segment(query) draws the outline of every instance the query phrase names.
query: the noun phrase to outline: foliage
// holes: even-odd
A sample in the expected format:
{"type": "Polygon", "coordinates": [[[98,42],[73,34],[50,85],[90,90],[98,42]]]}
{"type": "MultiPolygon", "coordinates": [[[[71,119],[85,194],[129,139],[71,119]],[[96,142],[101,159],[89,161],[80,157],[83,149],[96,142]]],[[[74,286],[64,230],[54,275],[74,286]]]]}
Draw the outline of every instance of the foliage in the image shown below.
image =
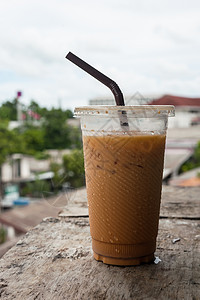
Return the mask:
{"type": "Polygon", "coordinates": [[[29,104],[28,109],[33,111],[39,114],[42,114],[43,110],[38,104],[36,101],[32,100],[31,99],[30,106],[29,104]]]}
{"type": "Polygon", "coordinates": [[[4,243],[6,240],[6,234],[7,236],[6,231],[4,228],[4,227],[1,226],[0,229],[0,244],[4,243]]]}
{"type": "Polygon", "coordinates": [[[48,149],[64,149],[69,147],[71,143],[69,137],[69,128],[66,122],[66,117],[63,113],[61,109],[51,109],[51,111],[46,112],[45,119],[45,121],[43,125],[44,133],[44,138],[45,148],[48,149]]]}
{"type": "Polygon", "coordinates": [[[68,125],[67,120],[73,117],[73,113],[70,109],[65,110],[54,108],[49,109],[40,106],[36,101],[32,100],[27,107],[21,105],[24,120],[19,128],[11,130],[8,129],[9,121],[13,120],[17,120],[17,98],[12,101],[7,101],[0,106],[0,165],[12,154],[19,153],[31,155],[38,159],[46,159],[50,156],[44,151],[50,149],[73,149],[71,155],[66,155],[63,159],[63,165],[52,163],[50,169],[55,173],[52,182],[37,180],[33,182],[26,183],[21,192],[22,195],[29,195],[33,197],[38,197],[42,196],[44,191],[47,193],[61,189],[63,183],[66,182],[70,183],[74,187],[84,186],[84,177],[83,154],[81,150],[82,146],[81,133],[80,128],[78,128],[68,125]]]}
{"type": "Polygon", "coordinates": [[[37,158],[48,158],[44,151],[47,149],[60,149],[80,147],[80,130],[74,129],[67,125],[67,119],[73,117],[73,114],[71,110],[65,110],[52,108],[51,110],[44,107],[40,107],[36,101],[32,100],[26,110],[23,107],[23,111],[28,117],[23,123],[21,127],[13,130],[8,130],[8,124],[10,120],[17,120],[17,110],[16,108],[17,102],[16,98],[12,101],[7,101],[1,105],[0,110],[0,165],[4,162],[7,156],[13,153],[20,153],[33,155],[37,158]],[[39,115],[40,120],[33,120],[33,118],[26,113],[31,111],[39,115]]]}
{"type": "Polygon", "coordinates": [[[192,157],[185,163],[183,165],[181,169],[181,172],[185,172],[195,168],[200,167],[200,141],[199,141],[194,151],[194,153],[192,157]]]}
{"type": "Polygon", "coordinates": [[[42,198],[43,196],[45,197],[49,194],[50,194],[51,189],[51,185],[50,182],[43,180],[36,179],[36,181],[26,183],[24,187],[22,188],[20,192],[22,196],[28,196],[38,198],[42,198]]]}
{"type": "Polygon", "coordinates": [[[51,162],[50,169],[53,173],[54,171],[54,176],[52,181],[53,185],[53,189],[55,193],[56,192],[63,187],[62,186],[62,185],[64,181],[64,177],[62,169],[62,165],[54,162],[52,164],[51,162]]]}
{"type": "Polygon", "coordinates": [[[65,112],[66,118],[73,118],[73,114],[71,110],[67,109],[65,112]]]}
{"type": "Polygon", "coordinates": [[[70,127],[70,131],[69,136],[71,143],[71,148],[74,149],[82,149],[82,141],[80,128],[75,127],[71,126],[70,127]]]}
{"type": "Polygon", "coordinates": [[[72,150],[70,154],[66,155],[63,156],[63,165],[66,178],[66,182],[67,180],[71,185],[73,187],[78,187],[83,186],[85,182],[84,179],[84,162],[83,151],[81,150],[76,149],[72,150]]]}
{"type": "Polygon", "coordinates": [[[35,152],[42,151],[44,150],[44,130],[40,128],[33,126],[28,126],[21,135],[23,140],[25,141],[26,149],[26,153],[29,154],[34,155],[35,152]]]}
{"type": "Polygon", "coordinates": [[[44,152],[35,152],[34,155],[35,159],[41,160],[45,160],[50,158],[50,155],[48,153],[44,152]]]}
{"type": "Polygon", "coordinates": [[[6,120],[4,119],[11,120],[17,120],[17,99],[15,99],[11,102],[12,101],[6,101],[5,104],[4,102],[0,108],[0,119],[3,120],[1,119],[6,120]]]}
{"type": "Polygon", "coordinates": [[[0,165],[5,161],[6,157],[14,153],[24,153],[26,148],[25,143],[21,135],[15,134],[17,133],[13,130],[8,130],[6,123],[2,122],[0,122],[0,165]]]}
{"type": "Polygon", "coordinates": [[[195,150],[194,155],[194,160],[198,163],[200,163],[200,141],[199,141],[195,150]]]}

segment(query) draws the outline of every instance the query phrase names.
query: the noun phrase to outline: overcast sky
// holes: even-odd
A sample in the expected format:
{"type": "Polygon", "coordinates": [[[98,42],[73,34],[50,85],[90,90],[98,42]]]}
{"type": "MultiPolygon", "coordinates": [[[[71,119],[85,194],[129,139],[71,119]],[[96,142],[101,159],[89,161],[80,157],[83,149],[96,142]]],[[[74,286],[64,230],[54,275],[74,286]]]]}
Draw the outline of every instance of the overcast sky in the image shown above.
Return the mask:
{"type": "Polygon", "coordinates": [[[200,97],[200,1],[192,0],[90,0],[0,0],[0,103],[6,100],[13,99],[19,89],[23,92],[22,102],[27,105],[32,98],[42,106],[57,107],[61,104],[63,108],[73,108],[80,105],[87,105],[89,100],[97,97],[112,96],[110,90],[65,59],[65,55],[70,51],[82,58],[118,83],[124,95],[132,95],[138,91],[142,94],[162,94],[167,93],[195,97],[200,97]]]}

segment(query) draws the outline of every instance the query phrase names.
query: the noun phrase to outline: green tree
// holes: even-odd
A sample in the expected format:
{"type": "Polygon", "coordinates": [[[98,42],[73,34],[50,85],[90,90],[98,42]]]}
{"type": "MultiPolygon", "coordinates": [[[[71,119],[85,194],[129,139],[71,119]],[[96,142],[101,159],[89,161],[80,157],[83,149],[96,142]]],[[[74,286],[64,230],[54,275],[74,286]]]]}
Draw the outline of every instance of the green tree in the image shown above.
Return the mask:
{"type": "Polygon", "coordinates": [[[7,101],[2,104],[0,108],[0,119],[15,120],[17,120],[17,99],[12,100],[14,101],[7,101]]]}
{"type": "Polygon", "coordinates": [[[200,141],[199,141],[196,148],[195,149],[194,155],[194,159],[197,164],[200,164],[200,141]]]}
{"type": "Polygon", "coordinates": [[[51,186],[50,182],[43,180],[36,179],[35,181],[26,183],[21,190],[21,195],[24,196],[29,196],[39,198],[46,197],[50,195],[51,195],[51,186]]]}
{"type": "Polygon", "coordinates": [[[195,168],[200,167],[200,140],[197,144],[196,148],[195,148],[193,156],[185,163],[183,165],[181,169],[181,172],[185,172],[195,168]]]}
{"type": "Polygon", "coordinates": [[[66,178],[67,181],[74,187],[79,187],[84,185],[85,184],[84,169],[84,162],[83,151],[81,150],[75,149],[73,150],[72,150],[70,154],[66,155],[63,156],[63,163],[64,171],[66,178]]]}
{"type": "Polygon", "coordinates": [[[80,128],[75,127],[71,126],[70,125],[70,130],[69,134],[70,142],[71,143],[70,148],[75,149],[82,149],[82,139],[81,132],[80,128]]]}
{"type": "Polygon", "coordinates": [[[44,107],[40,107],[38,103],[34,100],[31,100],[31,101],[28,107],[28,110],[30,110],[34,112],[39,114],[41,118],[42,117],[45,117],[47,112],[48,112],[48,109],[44,107]]]}
{"type": "Polygon", "coordinates": [[[43,128],[45,132],[44,136],[45,146],[46,149],[64,149],[69,147],[70,146],[70,142],[69,133],[70,132],[69,127],[66,122],[66,120],[67,120],[65,115],[61,109],[51,109],[50,111],[46,112],[45,119],[43,126],[43,128]]]}
{"type": "Polygon", "coordinates": [[[32,126],[30,126],[26,129],[25,129],[21,136],[25,143],[26,151],[27,154],[34,154],[39,151],[43,151],[44,149],[44,130],[38,127],[32,126]]]}
{"type": "Polygon", "coordinates": [[[65,178],[63,172],[63,168],[62,164],[59,164],[55,162],[52,162],[50,166],[50,170],[54,173],[54,176],[52,182],[53,187],[54,191],[55,192],[56,192],[62,188],[62,184],[65,182],[65,178]]]}
{"type": "Polygon", "coordinates": [[[4,243],[6,240],[6,238],[7,234],[5,229],[2,225],[0,228],[0,244],[4,243]]]}
{"type": "Polygon", "coordinates": [[[25,142],[22,137],[22,136],[18,134],[17,135],[15,130],[8,130],[7,126],[7,122],[0,122],[0,166],[5,161],[6,157],[14,153],[24,153],[26,149],[25,142]]]}
{"type": "Polygon", "coordinates": [[[36,101],[32,100],[31,99],[30,105],[29,103],[28,109],[30,109],[34,111],[35,112],[40,113],[41,111],[41,109],[39,105],[36,101]]]}
{"type": "Polygon", "coordinates": [[[71,110],[67,109],[65,112],[66,119],[67,118],[73,118],[73,112],[71,110]]]}
{"type": "MultiPolygon", "coordinates": [[[[45,149],[59,149],[70,148],[71,144],[75,144],[72,147],[76,146],[78,139],[76,141],[76,131],[75,134],[70,136],[70,129],[66,122],[68,118],[72,118],[73,114],[71,110],[66,110],[51,108],[53,109],[48,109],[44,107],[40,107],[38,103],[34,100],[31,100],[30,104],[26,109],[24,106],[22,110],[25,114],[26,110],[30,110],[35,113],[39,114],[42,120],[39,124],[41,128],[39,128],[37,123],[37,128],[33,126],[34,117],[28,117],[27,121],[23,123],[22,127],[18,133],[20,136],[22,133],[22,137],[26,142],[28,151],[31,155],[34,151],[41,151],[45,149]]],[[[12,101],[7,101],[2,104],[0,108],[0,120],[17,120],[17,98],[12,101]]]]}
{"type": "MultiPolygon", "coordinates": [[[[1,166],[9,156],[10,155],[14,153],[24,153],[25,151],[25,145],[24,141],[21,137],[20,135],[16,134],[17,133],[13,130],[8,130],[7,126],[7,122],[0,121],[0,168],[1,170],[1,166]]],[[[1,192],[1,176],[0,178],[0,194],[1,192]]]]}

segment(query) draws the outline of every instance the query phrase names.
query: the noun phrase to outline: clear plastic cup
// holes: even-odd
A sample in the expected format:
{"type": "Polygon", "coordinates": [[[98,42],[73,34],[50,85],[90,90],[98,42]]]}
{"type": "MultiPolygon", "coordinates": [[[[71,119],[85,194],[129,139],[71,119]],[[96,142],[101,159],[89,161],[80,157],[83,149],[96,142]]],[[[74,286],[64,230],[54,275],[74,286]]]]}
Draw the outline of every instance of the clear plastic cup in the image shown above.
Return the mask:
{"type": "Polygon", "coordinates": [[[80,117],[82,130],[87,192],[90,228],[94,258],[107,264],[118,265],[137,265],[146,262],[151,262],[154,258],[158,228],[162,182],[165,143],[168,117],[175,114],[173,106],[158,106],[142,105],[140,106],[97,106],[79,107],[75,109],[75,116],[80,117]]]}

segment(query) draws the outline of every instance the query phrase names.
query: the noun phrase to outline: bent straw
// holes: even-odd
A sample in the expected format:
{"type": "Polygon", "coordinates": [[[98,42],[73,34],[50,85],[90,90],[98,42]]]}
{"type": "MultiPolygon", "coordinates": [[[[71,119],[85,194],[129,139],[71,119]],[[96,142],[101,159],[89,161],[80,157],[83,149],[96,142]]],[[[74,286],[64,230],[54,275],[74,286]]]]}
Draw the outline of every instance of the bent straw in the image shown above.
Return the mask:
{"type": "Polygon", "coordinates": [[[70,51],[66,56],[66,58],[88,73],[96,79],[108,87],[112,92],[115,98],[116,104],[119,106],[124,106],[124,100],[123,95],[120,89],[116,83],[111,79],[93,67],[72,53],[70,51]]]}
{"type": "MultiPolygon", "coordinates": [[[[66,56],[66,58],[75,64],[86,72],[105,85],[111,90],[114,96],[116,103],[117,106],[123,106],[125,105],[123,95],[118,85],[111,79],[93,67],[75,55],[71,52],[69,52],[66,56]]],[[[128,126],[127,116],[124,123],[123,121],[121,120],[121,126],[128,126]]],[[[127,113],[124,111],[120,111],[121,113],[125,115],[127,113]]]]}

